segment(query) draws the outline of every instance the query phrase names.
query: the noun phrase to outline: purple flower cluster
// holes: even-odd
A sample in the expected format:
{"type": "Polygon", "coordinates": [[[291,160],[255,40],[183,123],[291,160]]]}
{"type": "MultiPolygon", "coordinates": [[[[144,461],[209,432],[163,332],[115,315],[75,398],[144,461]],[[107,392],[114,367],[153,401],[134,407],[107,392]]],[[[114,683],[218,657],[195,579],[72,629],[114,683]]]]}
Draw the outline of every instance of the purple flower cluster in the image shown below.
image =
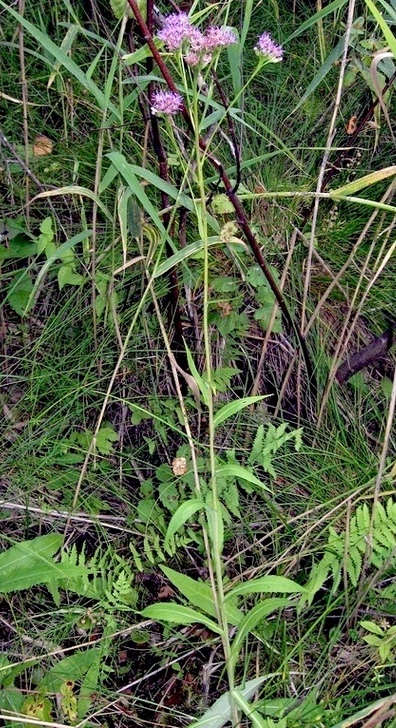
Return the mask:
{"type": "Polygon", "coordinates": [[[263,34],[259,36],[257,43],[254,49],[256,54],[260,56],[269,62],[275,63],[282,61],[283,55],[283,48],[275,43],[268,32],[264,32],[263,34]]]}
{"type": "Polygon", "coordinates": [[[185,50],[184,60],[191,66],[206,66],[212,59],[215,52],[222,48],[237,42],[237,38],[231,29],[211,26],[203,33],[198,29],[192,25],[186,13],[175,13],[168,16],[165,20],[162,28],[157,35],[162,40],[169,51],[174,51],[180,49],[184,44],[185,50]]]}
{"type": "Polygon", "coordinates": [[[168,91],[160,91],[153,94],[151,101],[152,101],[151,112],[155,115],[173,115],[179,112],[183,106],[183,99],[179,93],[168,91]]]}

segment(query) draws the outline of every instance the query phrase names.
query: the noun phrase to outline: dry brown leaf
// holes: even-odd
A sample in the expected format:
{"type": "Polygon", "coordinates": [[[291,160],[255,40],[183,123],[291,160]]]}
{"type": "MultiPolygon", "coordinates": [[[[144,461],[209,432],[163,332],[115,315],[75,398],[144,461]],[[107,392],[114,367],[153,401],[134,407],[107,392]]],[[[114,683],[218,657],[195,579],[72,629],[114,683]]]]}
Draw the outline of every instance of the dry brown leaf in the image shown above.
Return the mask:
{"type": "Polygon", "coordinates": [[[47,156],[51,154],[53,150],[53,142],[47,137],[41,134],[37,134],[34,141],[32,148],[33,152],[33,156],[37,157],[42,156],[47,156]]]}
{"type": "Polygon", "coordinates": [[[345,130],[348,135],[351,135],[355,133],[357,128],[357,124],[358,118],[355,114],[354,116],[351,116],[346,126],[345,125],[345,130]]]}
{"type": "Polygon", "coordinates": [[[182,457],[177,457],[179,458],[174,458],[172,462],[172,470],[174,475],[177,476],[184,475],[187,471],[187,462],[186,458],[182,457]]]}

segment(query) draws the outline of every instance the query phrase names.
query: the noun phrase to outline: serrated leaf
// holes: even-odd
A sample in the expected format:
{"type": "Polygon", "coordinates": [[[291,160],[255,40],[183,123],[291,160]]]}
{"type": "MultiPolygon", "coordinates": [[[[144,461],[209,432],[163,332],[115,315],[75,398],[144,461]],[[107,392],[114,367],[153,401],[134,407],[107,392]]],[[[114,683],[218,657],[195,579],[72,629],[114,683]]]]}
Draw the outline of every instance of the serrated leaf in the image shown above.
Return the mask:
{"type": "Polygon", "coordinates": [[[16,544],[0,554],[0,593],[7,593],[28,588],[35,585],[44,583],[54,578],[54,565],[52,558],[59,550],[63,542],[63,536],[59,534],[48,534],[34,539],[16,544]]]}
{"type": "Polygon", "coordinates": [[[179,625],[202,624],[215,633],[221,636],[223,634],[218,624],[214,622],[204,615],[196,611],[189,607],[182,606],[174,602],[159,603],[146,607],[141,613],[144,617],[158,621],[174,623],[179,625]]]}

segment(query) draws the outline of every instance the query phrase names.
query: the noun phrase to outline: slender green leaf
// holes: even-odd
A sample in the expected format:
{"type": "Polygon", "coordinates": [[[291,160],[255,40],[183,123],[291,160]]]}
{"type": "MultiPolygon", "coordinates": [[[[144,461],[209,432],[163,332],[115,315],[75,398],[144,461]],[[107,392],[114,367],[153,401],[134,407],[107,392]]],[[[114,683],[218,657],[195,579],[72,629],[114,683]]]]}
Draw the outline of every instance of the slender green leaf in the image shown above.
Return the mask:
{"type": "Polygon", "coordinates": [[[331,190],[331,196],[335,197],[338,195],[352,195],[364,188],[372,185],[382,180],[390,177],[396,175],[396,164],[376,171],[347,184],[335,190],[331,190]]]}
{"type": "MultiPolygon", "coordinates": [[[[197,240],[183,248],[171,256],[157,267],[155,277],[157,278],[163,275],[181,262],[204,249],[204,242],[201,240],[197,240]]],[[[224,246],[224,241],[223,243],[217,235],[209,238],[207,242],[208,248],[220,245],[224,246]]]]}
{"type": "Polygon", "coordinates": [[[142,616],[153,620],[174,623],[180,625],[185,625],[198,623],[204,625],[216,634],[222,635],[222,631],[218,625],[206,616],[196,611],[189,607],[182,606],[174,602],[169,602],[165,603],[158,603],[147,607],[141,612],[142,616]]]}
{"type": "Polygon", "coordinates": [[[86,197],[92,200],[109,220],[112,221],[112,215],[96,194],[89,189],[81,186],[74,185],[70,185],[39,193],[32,198],[31,203],[39,199],[45,199],[53,197],[69,195],[76,195],[86,197]]]}
{"type": "Polygon", "coordinates": [[[306,588],[300,585],[292,580],[282,576],[268,575],[247,582],[232,589],[226,594],[226,599],[237,596],[255,593],[302,593],[307,591],[306,588]]]}
{"type": "Polygon", "coordinates": [[[134,165],[130,164],[120,152],[111,152],[106,155],[124,179],[127,184],[132,190],[133,193],[139,201],[145,211],[151,218],[155,226],[164,238],[168,240],[174,249],[173,241],[170,238],[164,226],[156,208],[147,195],[144,189],[140,183],[134,171],[134,165]]]}
{"type": "Polygon", "coordinates": [[[260,715],[260,714],[257,710],[257,706],[252,706],[244,696],[238,689],[234,689],[231,694],[235,702],[249,720],[253,728],[268,728],[268,723],[267,719],[260,715]]]}
{"type": "Polygon", "coordinates": [[[269,598],[260,602],[245,615],[239,625],[238,632],[231,645],[231,656],[232,664],[236,665],[240,650],[242,647],[247,636],[253,633],[258,623],[275,611],[279,611],[284,608],[291,605],[290,599],[281,598],[269,598]]]}
{"type": "Polygon", "coordinates": [[[32,36],[47,51],[52,54],[57,61],[71,74],[77,79],[86,90],[90,92],[97,102],[102,112],[107,108],[115,115],[118,120],[121,120],[120,113],[116,106],[110,102],[106,102],[105,95],[94,82],[90,79],[86,75],[75,62],[44,33],[2,0],[0,0],[0,6],[9,12],[32,36]]]}
{"type": "Polygon", "coordinates": [[[216,413],[213,419],[213,424],[215,428],[225,420],[234,415],[241,410],[265,398],[266,394],[262,396],[256,396],[246,397],[229,403],[225,405],[219,410],[216,413]]]}
{"type": "Polygon", "coordinates": [[[343,37],[338,43],[335,48],[331,51],[313,79],[308,85],[305,91],[292,113],[293,113],[299,109],[320,84],[332,68],[334,63],[339,59],[343,52],[345,41],[343,37]]]}
{"type": "Polygon", "coordinates": [[[218,476],[238,478],[244,480],[258,487],[271,493],[272,495],[272,491],[257,478],[251,471],[244,467],[237,464],[231,464],[227,465],[221,465],[216,471],[218,476]]]}
{"type": "Polygon", "coordinates": [[[386,41],[390,49],[395,57],[396,59],[396,38],[385,19],[376,6],[371,0],[365,0],[366,5],[375,19],[378,23],[384,35],[386,41]]]}
{"type": "Polygon", "coordinates": [[[285,44],[289,43],[293,39],[301,35],[307,30],[329,14],[334,12],[338,10],[347,4],[348,0],[334,0],[318,12],[311,16],[308,20],[304,22],[285,40],[285,44]]]}
{"type": "Polygon", "coordinates": [[[185,524],[187,520],[197,512],[205,508],[206,504],[200,499],[189,499],[191,500],[184,501],[177,509],[170,520],[164,540],[164,547],[166,551],[168,549],[170,541],[180,528],[185,524]]]}

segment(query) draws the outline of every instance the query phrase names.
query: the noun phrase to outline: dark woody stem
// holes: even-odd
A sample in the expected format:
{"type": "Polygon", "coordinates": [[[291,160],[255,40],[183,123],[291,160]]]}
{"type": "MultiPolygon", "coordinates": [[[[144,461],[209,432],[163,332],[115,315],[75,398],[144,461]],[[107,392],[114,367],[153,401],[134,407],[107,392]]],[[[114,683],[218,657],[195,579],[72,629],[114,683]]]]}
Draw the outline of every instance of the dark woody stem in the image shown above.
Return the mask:
{"type": "MultiPolygon", "coordinates": [[[[257,262],[263,272],[274,295],[284,318],[297,338],[304,358],[308,376],[315,392],[313,377],[313,368],[305,339],[294,320],[290,312],[282,292],[261,252],[259,244],[252,231],[242,204],[235,192],[232,184],[221,163],[209,152],[205,141],[201,138],[198,143],[201,149],[221,178],[223,185],[236,213],[236,221],[242,230],[251,248],[257,262]]],[[[178,94],[176,85],[154,42],[153,37],[141,14],[136,0],[127,0],[133,12],[137,23],[159,69],[170,90],[178,94]]],[[[193,124],[189,113],[184,103],[181,111],[189,129],[193,132],[193,124]]]]}

